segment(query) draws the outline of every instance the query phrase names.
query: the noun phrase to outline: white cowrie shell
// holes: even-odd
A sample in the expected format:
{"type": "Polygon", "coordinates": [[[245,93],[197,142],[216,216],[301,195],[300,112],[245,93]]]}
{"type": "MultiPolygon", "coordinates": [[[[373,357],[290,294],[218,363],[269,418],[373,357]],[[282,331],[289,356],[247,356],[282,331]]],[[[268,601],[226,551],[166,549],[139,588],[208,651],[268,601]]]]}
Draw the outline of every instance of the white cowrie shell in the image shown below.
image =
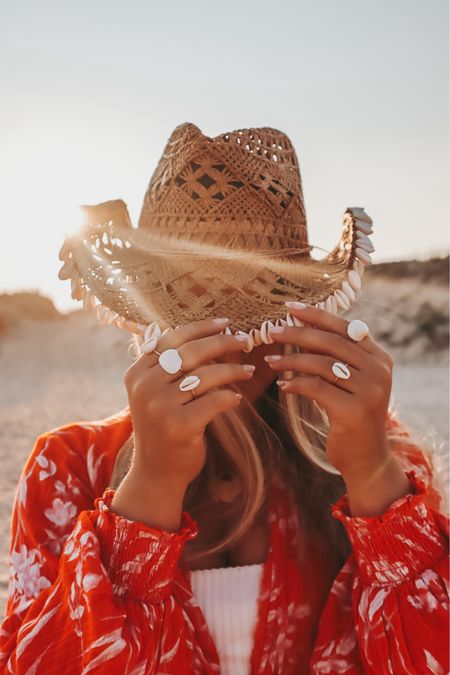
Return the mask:
{"type": "Polygon", "coordinates": [[[345,295],[349,298],[350,302],[354,302],[356,298],[355,294],[353,289],[348,282],[348,281],[344,280],[341,285],[341,289],[345,295]]]}
{"type": "Polygon", "coordinates": [[[249,346],[242,350],[245,353],[250,353],[253,349],[255,345],[254,341],[251,335],[249,333],[249,346]]]}
{"type": "Polygon", "coordinates": [[[161,336],[161,330],[158,324],[154,322],[151,322],[147,327],[145,330],[144,336],[144,340],[147,340],[154,336],[158,338],[161,336]]]}
{"type": "Polygon", "coordinates": [[[59,279],[64,280],[70,279],[72,275],[75,270],[76,269],[73,261],[69,259],[67,259],[59,271],[58,274],[59,279]]]}
{"type": "Polygon", "coordinates": [[[254,346],[260,346],[262,343],[261,335],[259,329],[254,328],[250,330],[250,335],[253,341],[254,346]]]}
{"type": "Polygon", "coordinates": [[[367,213],[365,212],[363,207],[349,207],[352,212],[355,216],[357,218],[368,223],[369,224],[373,224],[373,221],[367,213]]]}
{"type": "Polygon", "coordinates": [[[344,310],[350,309],[349,308],[351,303],[350,302],[349,298],[340,289],[336,289],[334,293],[334,296],[336,300],[338,307],[344,310]]]}
{"type": "Polygon", "coordinates": [[[188,391],[194,389],[200,384],[200,380],[198,376],[194,375],[189,375],[182,380],[179,385],[179,389],[182,391],[188,391]]]}
{"type": "Polygon", "coordinates": [[[261,338],[264,344],[270,344],[274,342],[273,338],[269,335],[268,325],[268,321],[266,319],[261,325],[260,330],[261,338]]]}
{"type": "Polygon", "coordinates": [[[248,339],[248,343],[247,347],[242,350],[245,353],[250,353],[253,349],[255,344],[251,329],[249,333],[239,330],[234,334],[239,335],[245,335],[248,339]]]}
{"type": "Polygon", "coordinates": [[[361,280],[359,275],[357,271],[351,269],[348,273],[347,278],[350,285],[353,289],[355,291],[357,291],[361,289],[361,280]]]}
{"type": "Polygon", "coordinates": [[[252,340],[249,335],[249,334],[244,331],[240,330],[235,331],[235,335],[245,335],[248,339],[248,344],[246,348],[242,350],[243,352],[248,353],[253,350],[252,340]]]}
{"type": "Polygon", "coordinates": [[[320,309],[324,310],[325,308],[325,302],[323,301],[317,302],[315,306],[320,309]]]}
{"type": "Polygon", "coordinates": [[[350,375],[350,371],[346,365],[340,362],[335,362],[332,366],[332,371],[335,376],[340,379],[349,379],[350,375]]]}
{"type": "Polygon", "coordinates": [[[357,319],[353,319],[355,320],[350,321],[347,327],[347,333],[351,339],[358,342],[364,339],[369,333],[369,329],[366,323],[357,319]]]}
{"type": "Polygon", "coordinates": [[[369,244],[365,243],[366,242],[361,242],[357,240],[357,247],[364,250],[365,251],[370,254],[371,252],[372,254],[375,250],[374,246],[369,242],[369,244]]]}
{"type": "Polygon", "coordinates": [[[61,261],[65,261],[70,255],[71,254],[71,250],[68,243],[65,240],[59,251],[58,256],[61,261]]]}
{"type": "Polygon", "coordinates": [[[365,264],[369,265],[373,262],[368,252],[358,247],[355,250],[355,254],[358,258],[361,261],[365,264]]]}
{"type": "Polygon", "coordinates": [[[228,327],[230,326],[226,326],[225,330],[224,331],[225,334],[232,335],[232,332],[230,328],[228,327]]]}
{"type": "Polygon", "coordinates": [[[291,313],[287,313],[286,316],[286,322],[288,326],[292,326],[296,325],[294,324],[293,315],[292,317],[291,313]]]}
{"type": "Polygon", "coordinates": [[[329,295],[325,302],[325,307],[326,311],[331,312],[329,313],[336,314],[337,312],[337,304],[336,300],[333,295],[329,295]]]}
{"type": "Polygon", "coordinates": [[[157,345],[158,339],[155,335],[154,337],[150,337],[148,340],[144,340],[144,341],[141,346],[141,352],[147,354],[152,353],[155,349],[157,345]]]}
{"type": "Polygon", "coordinates": [[[180,355],[176,349],[168,349],[163,351],[159,357],[159,362],[162,368],[167,372],[171,374],[177,373],[180,369],[182,364],[182,360],[180,355]]]}
{"type": "Polygon", "coordinates": [[[361,248],[365,250],[369,253],[375,252],[375,248],[370,240],[365,234],[363,239],[361,236],[357,236],[356,241],[356,246],[361,248]]]}
{"type": "Polygon", "coordinates": [[[303,323],[298,317],[294,316],[289,312],[286,316],[286,321],[287,325],[292,327],[293,326],[303,327],[303,323]]]}
{"type": "Polygon", "coordinates": [[[367,222],[357,219],[355,219],[355,225],[356,229],[362,232],[367,235],[373,233],[373,228],[367,222]]]}
{"type": "Polygon", "coordinates": [[[372,245],[372,243],[370,239],[367,235],[360,231],[357,231],[356,236],[356,241],[359,242],[365,243],[367,245],[372,245]]]}
{"type": "Polygon", "coordinates": [[[87,291],[83,299],[83,306],[84,310],[88,311],[92,311],[95,310],[96,304],[94,295],[88,291],[87,291]]]}
{"type": "Polygon", "coordinates": [[[360,261],[356,258],[355,258],[352,266],[354,271],[356,271],[360,277],[360,279],[362,278],[365,271],[365,265],[360,261]]]}

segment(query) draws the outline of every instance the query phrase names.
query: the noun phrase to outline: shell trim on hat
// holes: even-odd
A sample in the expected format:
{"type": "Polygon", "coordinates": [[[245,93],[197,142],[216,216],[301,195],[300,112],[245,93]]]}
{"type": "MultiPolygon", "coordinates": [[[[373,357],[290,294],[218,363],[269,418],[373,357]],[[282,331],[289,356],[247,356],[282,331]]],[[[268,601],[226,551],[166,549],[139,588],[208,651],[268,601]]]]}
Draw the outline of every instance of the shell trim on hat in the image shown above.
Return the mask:
{"type": "MultiPolygon", "coordinates": [[[[151,337],[159,337],[172,329],[170,325],[161,330],[161,321],[151,321],[147,323],[131,320],[108,307],[90,290],[77,265],[73,251],[73,242],[69,236],[64,242],[59,252],[59,259],[64,263],[58,275],[61,280],[71,280],[71,298],[82,301],[84,310],[96,312],[97,319],[101,325],[113,324],[140,337],[141,344],[151,337]]],[[[360,288],[365,265],[371,264],[370,254],[375,250],[368,235],[372,233],[372,219],[367,215],[362,207],[347,207],[344,216],[344,224],[351,229],[352,248],[354,252],[353,261],[345,279],[340,286],[322,300],[313,304],[315,306],[335,314],[340,310],[346,311],[356,299],[360,288]]],[[[269,330],[272,325],[303,325],[301,321],[287,312],[285,316],[264,320],[258,327],[254,327],[247,331],[238,329],[233,332],[249,336],[249,346],[243,351],[250,352],[255,346],[273,343],[269,330]]],[[[223,332],[233,334],[228,326],[223,332]]],[[[329,257],[334,255],[334,250],[329,257]]],[[[289,298],[295,300],[301,298],[289,298]]]]}

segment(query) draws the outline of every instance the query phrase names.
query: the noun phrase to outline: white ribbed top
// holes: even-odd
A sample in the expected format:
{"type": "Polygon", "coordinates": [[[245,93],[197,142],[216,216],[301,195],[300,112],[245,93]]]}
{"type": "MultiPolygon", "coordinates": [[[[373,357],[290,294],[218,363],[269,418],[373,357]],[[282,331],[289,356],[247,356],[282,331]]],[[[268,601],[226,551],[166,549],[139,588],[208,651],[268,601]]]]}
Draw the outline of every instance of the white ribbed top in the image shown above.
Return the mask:
{"type": "Polygon", "coordinates": [[[253,633],[257,619],[258,601],[263,564],[191,571],[191,585],[195,600],[201,608],[218,651],[221,667],[221,675],[248,675],[250,671],[250,661],[253,645],[253,633]]]}

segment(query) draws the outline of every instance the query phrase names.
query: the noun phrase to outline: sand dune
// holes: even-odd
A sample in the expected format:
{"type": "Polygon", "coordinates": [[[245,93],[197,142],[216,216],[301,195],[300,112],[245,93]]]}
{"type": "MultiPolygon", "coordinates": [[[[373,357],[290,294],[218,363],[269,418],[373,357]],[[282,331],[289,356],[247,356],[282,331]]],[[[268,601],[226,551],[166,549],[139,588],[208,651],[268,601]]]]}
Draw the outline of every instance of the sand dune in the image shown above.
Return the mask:
{"type": "MultiPolygon", "coordinates": [[[[44,431],[71,421],[97,419],[110,414],[127,404],[122,375],[133,359],[126,354],[130,336],[115,327],[101,327],[91,314],[76,310],[66,315],[59,314],[49,299],[35,293],[0,294],[0,369],[2,380],[0,392],[0,454],[2,469],[0,481],[0,615],[3,615],[7,588],[11,506],[20,473],[37,435],[44,431]]],[[[395,361],[392,401],[405,421],[436,445],[436,451],[444,458],[448,454],[448,259],[437,263],[398,263],[384,268],[379,264],[365,274],[363,293],[346,317],[359,317],[367,322],[374,337],[393,354],[395,361]]]]}

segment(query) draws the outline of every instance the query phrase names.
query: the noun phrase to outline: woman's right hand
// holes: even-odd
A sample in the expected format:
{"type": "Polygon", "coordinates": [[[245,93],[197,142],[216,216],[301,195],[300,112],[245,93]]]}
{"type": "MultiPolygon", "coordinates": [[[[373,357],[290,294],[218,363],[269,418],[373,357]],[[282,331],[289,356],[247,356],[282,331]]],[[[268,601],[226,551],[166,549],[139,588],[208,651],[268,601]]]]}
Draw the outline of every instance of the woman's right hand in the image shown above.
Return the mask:
{"type": "Polygon", "coordinates": [[[161,354],[165,349],[176,348],[182,359],[183,373],[168,374],[160,365],[158,355],[153,352],[141,354],[127,370],[124,377],[133,424],[135,445],[133,463],[130,470],[142,477],[146,476],[166,487],[184,491],[202,469],[206,460],[205,428],[214,417],[239,405],[241,398],[236,392],[224,385],[250,379],[255,367],[234,363],[207,363],[227,353],[240,351],[248,345],[248,338],[219,332],[224,330],[226,322],[219,323],[213,318],[193,322],[165,334],[158,340],[157,349],[161,354]],[[183,377],[195,373],[200,379],[200,383],[195,389],[195,399],[190,391],[181,391],[178,386],[183,377]]]}

